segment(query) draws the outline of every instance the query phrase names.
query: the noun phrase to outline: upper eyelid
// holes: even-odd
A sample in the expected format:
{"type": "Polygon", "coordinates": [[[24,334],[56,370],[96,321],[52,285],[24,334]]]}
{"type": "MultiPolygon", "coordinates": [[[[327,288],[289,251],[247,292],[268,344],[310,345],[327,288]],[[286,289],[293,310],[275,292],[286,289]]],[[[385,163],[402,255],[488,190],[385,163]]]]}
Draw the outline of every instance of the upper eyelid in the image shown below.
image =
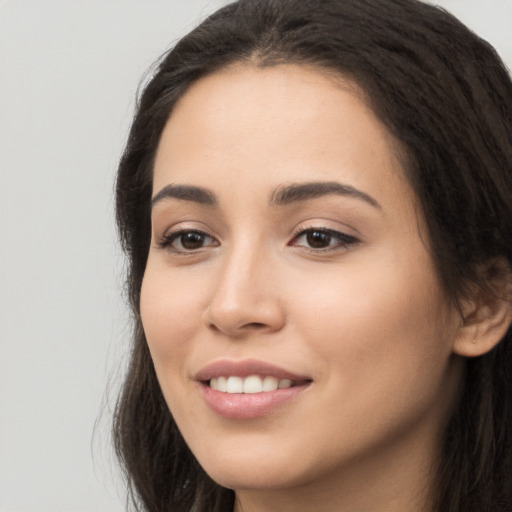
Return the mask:
{"type": "Polygon", "coordinates": [[[216,237],[207,231],[203,229],[195,228],[179,228],[174,230],[168,230],[163,233],[161,237],[163,239],[169,239],[171,238],[176,239],[181,235],[187,233],[198,233],[203,235],[213,240],[218,241],[217,237],[216,237]]]}
{"type": "Polygon", "coordinates": [[[299,231],[293,236],[292,240],[304,235],[310,232],[314,231],[326,233],[334,237],[343,238],[347,238],[351,239],[355,241],[359,241],[359,239],[355,236],[345,232],[328,228],[312,227],[314,228],[307,228],[299,231]]]}
{"type": "Polygon", "coordinates": [[[163,229],[158,229],[157,225],[153,225],[153,231],[156,237],[161,238],[182,232],[190,232],[192,231],[204,233],[204,234],[217,239],[218,238],[214,233],[213,235],[214,230],[210,229],[201,222],[188,220],[184,220],[168,225],[163,229]]]}
{"type": "Polygon", "coordinates": [[[163,236],[175,235],[178,234],[190,232],[195,232],[204,234],[208,236],[213,237],[208,231],[202,228],[192,227],[180,227],[178,228],[170,228],[166,230],[163,232],[163,236]]]}
{"type": "Polygon", "coordinates": [[[361,236],[358,230],[352,227],[348,226],[344,228],[340,227],[331,227],[320,221],[317,223],[314,222],[306,225],[305,223],[300,224],[292,231],[291,236],[296,237],[301,234],[307,232],[316,230],[330,233],[336,236],[336,234],[360,240],[361,236]]]}

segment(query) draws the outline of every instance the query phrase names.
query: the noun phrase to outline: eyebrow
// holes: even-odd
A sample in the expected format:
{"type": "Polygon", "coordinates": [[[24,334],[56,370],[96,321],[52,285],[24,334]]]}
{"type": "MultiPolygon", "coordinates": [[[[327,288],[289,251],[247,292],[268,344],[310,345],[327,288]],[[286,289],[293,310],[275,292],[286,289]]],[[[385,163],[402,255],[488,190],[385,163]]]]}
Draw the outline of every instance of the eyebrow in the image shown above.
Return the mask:
{"type": "Polygon", "coordinates": [[[195,202],[203,205],[216,206],[218,203],[216,196],[209,190],[201,187],[189,185],[179,185],[169,184],[160,190],[151,200],[151,209],[158,203],[166,199],[175,199],[195,202]]]}
{"type": "Polygon", "coordinates": [[[321,197],[328,195],[339,195],[359,199],[378,209],[382,209],[381,205],[374,198],[352,186],[335,182],[307,182],[309,183],[293,184],[280,187],[271,195],[270,202],[271,205],[287,205],[295,202],[299,202],[321,197]]]}
{"type": "MultiPolygon", "coordinates": [[[[338,195],[360,199],[372,206],[381,209],[381,206],[374,198],[350,185],[343,184],[336,182],[306,182],[308,183],[294,184],[278,187],[270,196],[269,204],[273,206],[282,206],[330,195],[338,195]]],[[[151,200],[151,209],[158,203],[166,199],[175,199],[195,202],[203,205],[212,206],[218,206],[218,201],[216,195],[206,188],[190,185],[179,185],[169,184],[160,190],[151,200]]]]}

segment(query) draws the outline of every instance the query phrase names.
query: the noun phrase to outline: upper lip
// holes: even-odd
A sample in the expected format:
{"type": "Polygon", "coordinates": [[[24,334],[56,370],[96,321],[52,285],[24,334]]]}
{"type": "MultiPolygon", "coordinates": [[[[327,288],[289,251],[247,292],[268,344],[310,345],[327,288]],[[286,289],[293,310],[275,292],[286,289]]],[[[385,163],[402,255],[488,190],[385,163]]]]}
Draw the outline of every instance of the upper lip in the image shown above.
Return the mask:
{"type": "Polygon", "coordinates": [[[246,377],[251,375],[268,376],[273,376],[279,379],[288,379],[294,381],[308,381],[312,379],[307,376],[294,373],[285,369],[266,362],[252,359],[238,360],[240,361],[223,359],[210,363],[197,372],[195,376],[195,380],[202,382],[208,381],[213,378],[231,376],[246,377]]]}

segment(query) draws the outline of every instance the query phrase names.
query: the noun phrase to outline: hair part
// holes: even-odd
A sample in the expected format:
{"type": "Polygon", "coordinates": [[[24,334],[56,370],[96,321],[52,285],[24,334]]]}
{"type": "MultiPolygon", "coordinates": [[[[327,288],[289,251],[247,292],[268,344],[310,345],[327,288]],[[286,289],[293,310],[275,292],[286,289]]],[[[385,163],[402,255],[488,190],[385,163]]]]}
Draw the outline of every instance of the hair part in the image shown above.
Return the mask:
{"type": "MultiPolygon", "coordinates": [[[[194,82],[229,65],[244,63],[262,67],[286,64],[312,65],[356,83],[374,111],[404,148],[400,157],[423,210],[433,257],[443,285],[455,301],[467,295],[472,286],[485,287],[488,280],[481,270],[493,261],[506,261],[509,269],[512,264],[512,85],[507,70],[493,48],[444,10],[413,0],[240,0],[220,9],[180,41],[163,59],[140,97],[128,141],[119,166],[116,188],[116,213],[121,242],[129,261],[127,288],[134,319],[134,335],[131,360],[114,419],[115,446],[132,491],[132,500],[140,509],[153,512],[176,511],[219,512],[233,509],[234,493],[215,484],[201,468],[180,435],[160,390],[142,327],[139,308],[140,292],[151,236],[150,208],[153,165],[161,134],[177,102],[194,82]]],[[[497,348],[484,356],[468,360],[460,400],[446,430],[435,498],[437,509],[450,512],[512,511],[510,476],[512,468],[512,374],[512,335],[510,330],[497,348]]]]}

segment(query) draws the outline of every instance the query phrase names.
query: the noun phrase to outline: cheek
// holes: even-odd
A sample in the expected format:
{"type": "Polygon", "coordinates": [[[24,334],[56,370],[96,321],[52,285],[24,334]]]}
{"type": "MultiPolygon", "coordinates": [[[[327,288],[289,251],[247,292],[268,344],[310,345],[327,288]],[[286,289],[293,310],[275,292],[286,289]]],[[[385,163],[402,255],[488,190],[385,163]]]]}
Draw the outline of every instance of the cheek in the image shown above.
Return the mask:
{"type": "Polygon", "coordinates": [[[325,371],[331,373],[326,381],[344,387],[350,383],[356,390],[372,392],[377,398],[392,386],[420,387],[427,384],[433,386],[440,381],[451,354],[451,343],[453,334],[451,308],[442,292],[430,263],[417,258],[416,264],[393,257],[388,264],[365,266],[364,272],[358,272],[356,268],[347,268],[335,275],[335,279],[316,280],[316,286],[300,299],[300,311],[297,315],[312,349],[326,362],[325,371]]]}
{"type": "Polygon", "coordinates": [[[142,322],[147,341],[157,373],[160,368],[171,369],[180,367],[180,363],[186,355],[189,348],[188,343],[196,334],[201,327],[200,312],[202,303],[200,291],[185,280],[182,284],[177,276],[171,277],[168,269],[162,268],[149,260],[142,284],[140,305],[142,322]]]}
{"type": "Polygon", "coordinates": [[[142,284],[140,305],[142,322],[147,342],[158,381],[165,399],[174,416],[187,418],[192,421],[196,413],[190,410],[182,411],[183,405],[190,403],[193,398],[193,390],[187,385],[190,381],[186,363],[193,349],[190,342],[196,336],[201,325],[199,312],[201,304],[201,298],[197,293],[197,289],[186,282],[181,284],[176,276],[171,279],[169,270],[162,265],[154,264],[149,260],[142,284]]]}

